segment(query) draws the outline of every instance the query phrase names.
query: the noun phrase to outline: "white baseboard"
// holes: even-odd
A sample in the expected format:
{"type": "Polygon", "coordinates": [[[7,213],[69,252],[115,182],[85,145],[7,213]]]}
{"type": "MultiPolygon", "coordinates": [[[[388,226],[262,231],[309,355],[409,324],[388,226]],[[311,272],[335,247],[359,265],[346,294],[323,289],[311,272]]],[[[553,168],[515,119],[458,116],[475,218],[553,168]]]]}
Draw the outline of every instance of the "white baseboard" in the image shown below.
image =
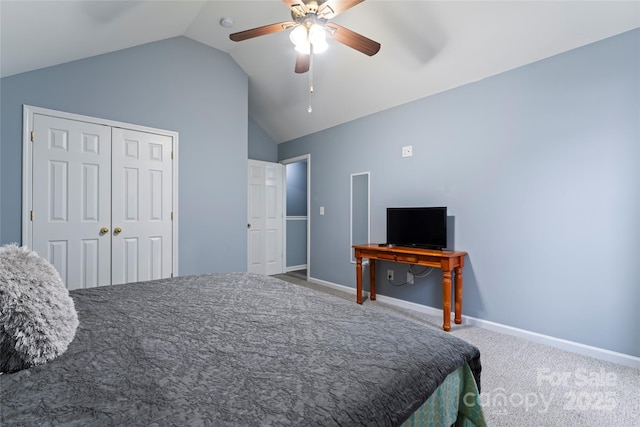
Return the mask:
{"type": "Polygon", "coordinates": [[[634,356],[580,343],[534,332],[468,316],[463,316],[463,323],[483,328],[508,335],[514,336],[575,353],[605,361],[631,367],[636,369],[640,369],[640,357],[634,356]]]}
{"type": "Polygon", "coordinates": [[[285,268],[285,272],[287,272],[301,270],[307,269],[307,265],[305,263],[304,265],[290,266],[289,266],[285,268]]]}
{"type": "MultiPolygon", "coordinates": [[[[330,288],[348,293],[355,295],[356,293],[356,289],[342,285],[337,284],[319,279],[309,277],[307,281],[325,286],[330,288]]],[[[368,292],[363,290],[363,295],[368,296],[368,292]]]]}
{"type": "MultiPolygon", "coordinates": [[[[462,317],[463,323],[496,332],[525,339],[542,344],[590,357],[600,360],[640,369],[640,357],[612,351],[534,332],[464,315],[462,317]]],[[[381,302],[430,315],[442,317],[442,310],[437,308],[398,299],[378,294],[376,299],[381,302]]],[[[357,289],[309,277],[309,281],[355,295],[357,289]]],[[[368,292],[363,291],[363,295],[368,296],[368,292]]]]}

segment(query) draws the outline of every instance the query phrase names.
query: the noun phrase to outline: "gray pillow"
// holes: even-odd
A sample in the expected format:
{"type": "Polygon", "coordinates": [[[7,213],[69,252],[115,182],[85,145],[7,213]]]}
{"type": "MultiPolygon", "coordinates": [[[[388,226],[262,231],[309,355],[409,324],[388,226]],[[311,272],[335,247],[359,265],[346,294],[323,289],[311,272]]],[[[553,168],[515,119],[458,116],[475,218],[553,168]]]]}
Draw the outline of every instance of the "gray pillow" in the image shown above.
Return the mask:
{"type": "Polygon", "coordinates": [[[73,339],[78,325],[78,320],[73,301],[55,268],[46,260],[26,248],[13,244],[0,247],[0,372],[13,372],[50,361],[65,352],[73,339]]]}

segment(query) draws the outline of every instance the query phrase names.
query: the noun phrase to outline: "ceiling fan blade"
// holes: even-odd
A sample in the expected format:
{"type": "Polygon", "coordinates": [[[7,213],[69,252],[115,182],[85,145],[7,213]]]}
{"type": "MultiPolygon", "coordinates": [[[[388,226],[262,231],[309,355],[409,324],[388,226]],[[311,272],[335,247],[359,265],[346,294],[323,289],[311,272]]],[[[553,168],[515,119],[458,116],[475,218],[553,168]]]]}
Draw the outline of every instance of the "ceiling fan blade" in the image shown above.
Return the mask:
{"type": "Polygon", "coordinates": [[[294,22],[287,21],[287,22],[276,23],[243,31],[234,33],[229,35],[230,40],[238,42],[249,39],[282,31],[289,29],[296,25],[294,22]]]}
{"type": "Polygon", "coordinates": [[[282,0],[289,8],[291,11],[293,19],[304,17],[308,10],[304,2],[300,0],[282,0]]]}
{"type": "Polygon", "coordinates": [[[317,13],[318,17],[325,19],[331,19],[343,12],[351,8],[364,1],[365,0],[329,0],[319,6],[317,13]]]}
{"type": "Polygon", "coordinates": [[[295,73],[305,73],[309,71],[310,67],[310,55],[308,54],[297,53],[296,60],[295,69],[295,73]]]}
{"type": "Polygon", "coordinates": [[[341,43],[344,44],[369,56],[375,55],[380,49],[381,45],[379,43],[339,25],[334,23],[328,23],[326,26],[332,34],[332,38],[341,43]]]}

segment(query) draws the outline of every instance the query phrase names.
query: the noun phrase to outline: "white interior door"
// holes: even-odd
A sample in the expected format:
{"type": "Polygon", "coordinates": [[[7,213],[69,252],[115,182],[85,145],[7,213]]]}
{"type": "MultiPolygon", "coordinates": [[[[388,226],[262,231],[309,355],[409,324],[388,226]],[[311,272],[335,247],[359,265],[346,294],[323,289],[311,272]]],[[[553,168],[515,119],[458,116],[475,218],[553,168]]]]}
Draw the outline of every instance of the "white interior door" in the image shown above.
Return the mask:
{"type": "Polygon", "coordinates": [[[111,127],[84,122],[36,114],[33,120],[33,165],[32,218],[33,236],[32,249],[52,263],[60,274],[63,281],[69,289],[107,285],[111,283],[111,244],[110,240],[111,194],[111,127]]]}
{"type": "Polygon", "coordinates": [[[283,164],[249,160],[248,171],[248,272],[269,275],[284,273],[283,249],[284,233],[284,208],[283,204],[284,168],[283,164]]]}
{"type": "Polygon", "coordinates": [[[172,192],[172,140],[169,136],[118,128],[113,128],[112,185],[112,223],[113,227],[112,250],[112,284],[120,284],[171,277],[172,269],[172,192]]]}

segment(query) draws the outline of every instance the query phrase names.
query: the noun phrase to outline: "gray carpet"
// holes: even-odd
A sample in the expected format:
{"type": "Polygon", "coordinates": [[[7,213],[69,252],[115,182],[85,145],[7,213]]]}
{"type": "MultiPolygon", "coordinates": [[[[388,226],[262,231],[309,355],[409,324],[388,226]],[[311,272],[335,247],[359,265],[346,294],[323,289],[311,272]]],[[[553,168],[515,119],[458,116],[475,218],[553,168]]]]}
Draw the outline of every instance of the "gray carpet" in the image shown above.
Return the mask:
{"type": "MultiPolygon", "coordinates": [[[[599,427],[608,426],[631,427],[640,426],[640,370],[602,361],[515,337],[468,325],[456,325],[452,323],[452,334],[474,344],[480,349],[483,368],[482,375],[482,402],[488,426],[528,427],[549,426],[588,426],[599,427]]],[[[375,301],[365,300],[364,305],[372,310],[391,312],[429,327],[440,328],[442,319],[438,316],[433,316],[375,301]]],[[[288,275],[276,275],[280,279],[355,301],[355,295],[288,275]]]]}

